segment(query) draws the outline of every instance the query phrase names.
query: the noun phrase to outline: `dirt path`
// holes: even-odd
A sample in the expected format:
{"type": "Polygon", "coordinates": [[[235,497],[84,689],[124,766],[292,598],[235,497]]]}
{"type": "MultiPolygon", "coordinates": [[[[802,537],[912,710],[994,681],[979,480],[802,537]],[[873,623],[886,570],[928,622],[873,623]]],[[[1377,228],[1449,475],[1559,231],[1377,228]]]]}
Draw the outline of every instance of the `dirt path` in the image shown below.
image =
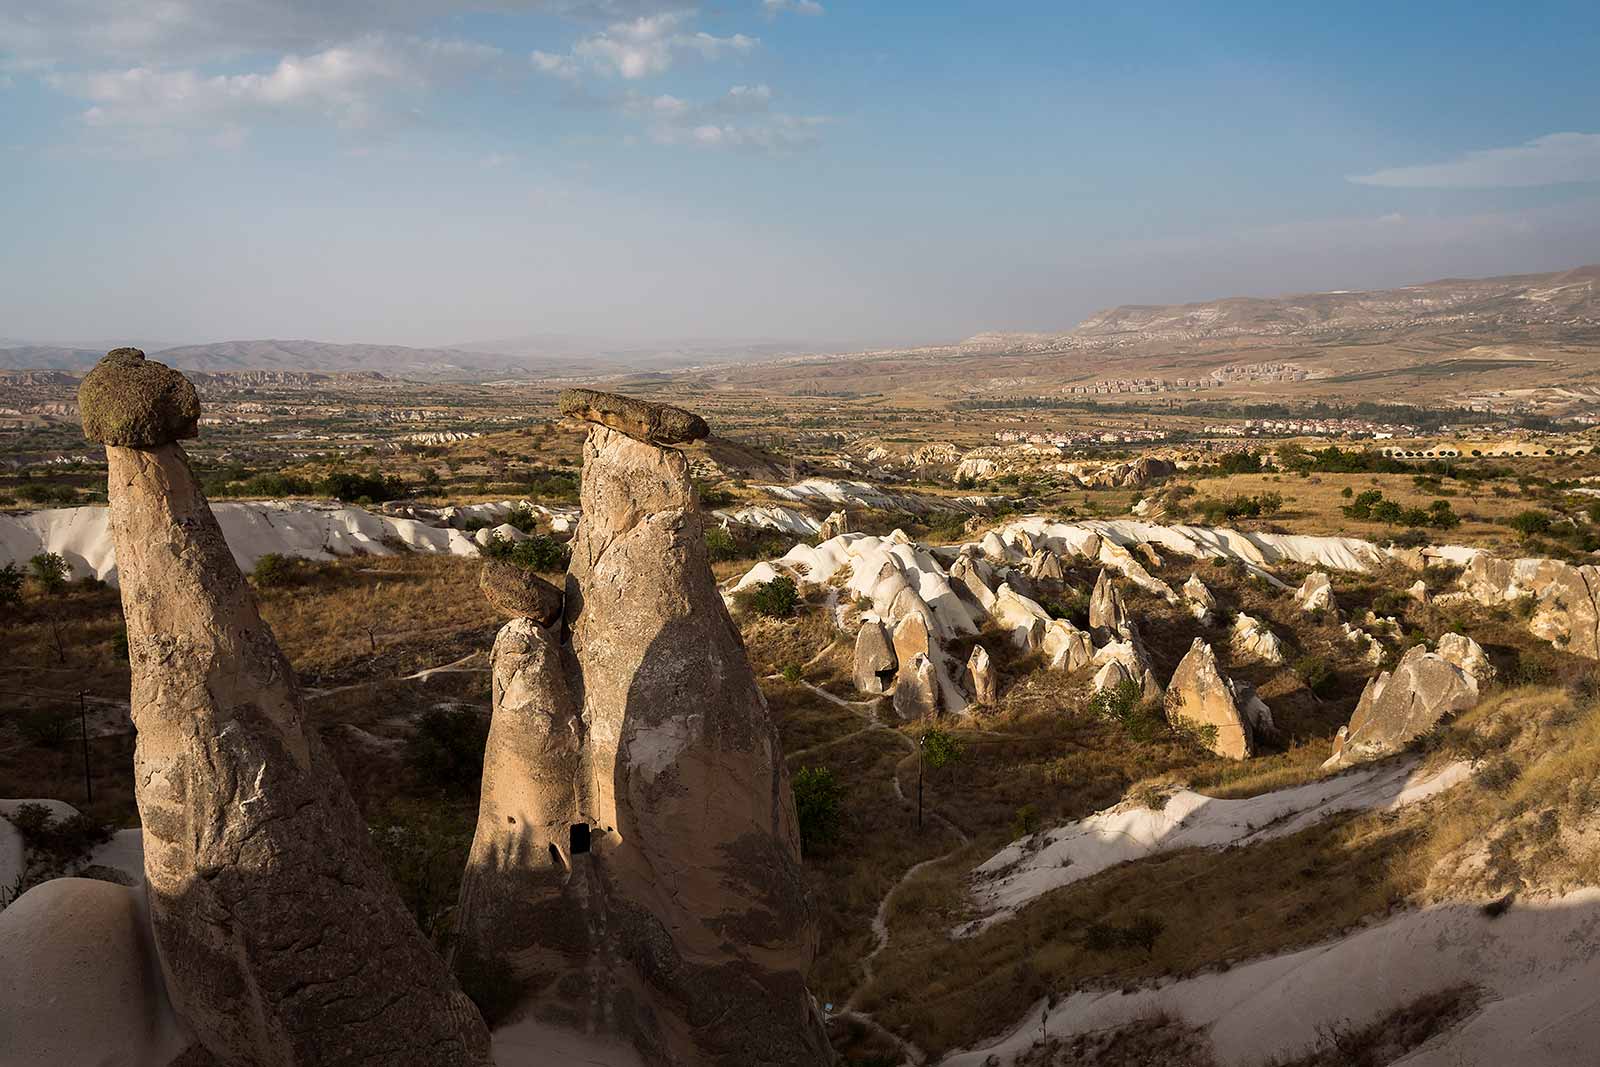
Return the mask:
{"type": "MultiPolygon", "coordinates": [[[[856,1007],[874,977],[873,962],[890,944],[888,921],[889,908],[897,891],[925,870],[945,861],[970,844],[970,837],[954,823],[936,811],[925,809],[925,817],[940,825],[958,840],[955,846],[908,869],[889,889],[880,901],[871,924],[875,946],[861,961],[861,979],[837,1016],[860,1022],[896,1043],[908,1063],[919,1065],[926,1062],[926,1056],[920,1049],[886,1029],[869,1015],[856,1007]]],[[[896,738],[907,750],[907,758],[897,764],[892,775],[893,792],[902,805],[912,809],[916,802],[906,794],[900,779],[901,770],[908,764],[914,764],[918,746],[911,738],[879,721],[875,714],[879,700],[848,701],[803,680],[798,683],[826,701],[860,716],[867,724],[860,729],[789,755],[793,757],[813,752],[874,731],[884,731],[896,738]]]]}

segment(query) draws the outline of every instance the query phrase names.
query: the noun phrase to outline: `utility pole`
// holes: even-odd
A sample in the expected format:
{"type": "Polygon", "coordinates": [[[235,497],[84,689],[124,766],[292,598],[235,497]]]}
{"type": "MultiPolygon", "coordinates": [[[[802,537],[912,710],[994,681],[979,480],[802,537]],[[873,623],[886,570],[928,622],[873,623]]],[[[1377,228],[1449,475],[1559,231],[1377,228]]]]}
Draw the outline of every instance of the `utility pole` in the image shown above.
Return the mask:
{"type": "Polygon", "coordinates": [[[92,780],[86,722],[86,701],[84,692],[80,691],[78,695],[80,714],[80,734],[84,771],[84,778],[86,793],[86,803],[92,803],[92,780]]]}
{"type": "Polygon", "coordinates": [[[916,825],[919,830],[923,827],[923,755],[924,737],[919,737],[917,745],[918,765],[917,804],[917,818],[916,825]]]}

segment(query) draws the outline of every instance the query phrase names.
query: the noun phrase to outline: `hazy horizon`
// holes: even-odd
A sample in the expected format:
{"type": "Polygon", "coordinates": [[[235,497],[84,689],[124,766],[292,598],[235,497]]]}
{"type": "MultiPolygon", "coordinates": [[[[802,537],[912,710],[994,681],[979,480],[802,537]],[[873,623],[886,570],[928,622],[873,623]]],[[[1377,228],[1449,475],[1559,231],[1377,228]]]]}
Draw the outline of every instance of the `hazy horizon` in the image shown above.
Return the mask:
{"type": "Polygon", "coordinates": [[[1348,4],[1334,15],[1253,4],[1080,13],[1037,2],[988,17],[964,5],[748,0],[701,8],[644,0],[241,0],[225,5],[173,0],[152,13],[103,0],[0,0],[0,140],[10,180],[0,210],[9,252],[0,263],[0,335],[38,344],[127,337],[181,344],[265,338],[448,347],[545,334],[629,343],[774,341],[802,347],[867,347],[952,341],[986,330],[1065,330],[1102,307],[1349,289],[1562,269],[1600,261],[1600,29],[1582,4],[1544,3],[1503,12],[1348,4]]]}

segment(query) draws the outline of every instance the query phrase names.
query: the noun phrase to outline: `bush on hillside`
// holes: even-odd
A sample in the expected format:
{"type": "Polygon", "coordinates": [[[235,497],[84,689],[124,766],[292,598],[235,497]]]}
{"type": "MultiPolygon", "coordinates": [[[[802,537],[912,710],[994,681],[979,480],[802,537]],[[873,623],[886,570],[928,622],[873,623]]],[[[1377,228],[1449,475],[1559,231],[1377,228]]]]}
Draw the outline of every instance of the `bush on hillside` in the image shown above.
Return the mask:
{"type": "Polygon", "coordinates": [[[70,569],[65,559],[57,553],[47,552],[35,555],[29,561],[29,570],[32,575],[48,593],[59,593],[67,584],[70,576],[70,569]]]}
{"type": "Polygon", "coordinates": [[[800,600],[798,589],[793,579],[783,574],[771,580],[754,586],[740,593],[741,604],[753,613],[772,618],[790,618],[796,613],[800,600]]]}
{"type": "Polygon", "coordinates": [[[830,769],[815,767],[803,767],[793,777],[791,783],[803,853],[812,854],[826,849],[837,841],[841,818],[841,804],[843,790],[830,769]]]}
{"type": "Polygon", "coordinates": [[[565,572],[570,562],[570,547],[549,534],[536,534],[518,543],[493,535],[483,550],[484,555],[494,559],[505,561],[535,572],[551,574],[565,572]]]}
{"type": "Polygon", "coordinates": [[[477,790],[481,782],[484,752],[489,730],[487,718],[470,709],[435,707],[423,713],[415,732],[406,744],[406,762],[426,785],[448,795],[464,796],[477,790]]]}

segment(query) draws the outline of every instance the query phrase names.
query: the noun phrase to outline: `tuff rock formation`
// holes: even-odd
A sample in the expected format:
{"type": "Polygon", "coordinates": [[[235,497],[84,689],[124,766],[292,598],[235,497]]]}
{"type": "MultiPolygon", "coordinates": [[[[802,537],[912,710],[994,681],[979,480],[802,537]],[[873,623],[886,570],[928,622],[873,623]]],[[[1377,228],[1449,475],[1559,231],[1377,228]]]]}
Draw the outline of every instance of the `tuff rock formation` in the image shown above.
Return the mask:
{"type": "Polygon", "coordinates": [[[1479,680],[1487,681],[1487,660],[1476,643],[1457,634],[1459,640],[1441,644],[1441,652],[1429,652],[1424,645],[1415,645],[1406,652],[1392,672],[1382,672],[1368,683],[1348,724],[1337,733],[1333,753],[1324,766],[1333,768],[1389,755],[1435,727],[1446,716],[1473,707],[1479,701],[1479,680]]]}
{"type": "Polygon", "coordinates": [[[541,626],[549,626],[562,616],[563,592],[528,569],[512,563],[490,559],[484,562],[480,576],[480,587],[488,600],[497,610],[513,619],[524,618],[529,619],[541,626]]]}
{"type": "Polygon", "coordinates": [[[562,414],[610,428],[644,443],[659,445],[681,444],[707,437],[710,429],[702,417],[680,408],[583,388],[563,390],[558,399],[562,414]]]}
{"type": "Polygon", "coordinates": [[[936,716],[940,709],[940,683],[936,666],[927,654],[918,653],[911,659],[903,662],[896,681],[891,705],[902,720],[914,720],[936,716]]]}
{"type": "Polygon", "coordinates": [[[1059,557],[1047,550],[1040,550],[1031,557],[1027,566],[1027,573],[1029,577],[1038,580],[1063,580],[1064,576],[1059,557]]]}
{"type": "Polygon", "coordinates": [[[992,706],[997,701],[998,680],[989,655],[982,645],[975,645],[965,667],[965,683],[974,703],[984,706],[992,706]]]}
{"type": "Polygon", "coordinates": [[[1101,569],[1090,599],[1089,612],[1090,631],[1112,635],[1120,634],[1127,624],[1128,616],[1120,593],[1110,579],[1106,571],[1101,569]]]}
{"type": "MultiPolygon", "coordinates": [[[[460,892],[454,965],[463,974],[497,959],[506,963],[515,983],[532,994],[542,982],[589,989],[590,946],[586,880],[573,877],[572,827],[585,821],[580,811],[580,785],[583,769],[583,726],[569,685],[558,633],[526,616],[506,624],[498,634],[491,654],[492,720],[485,751],[478,822],[460,892]]],[[[577,1027],[587,1022],[581,1010],[548,1010],[545,1017],[577,1027]]]]}
{"type": "Polygon", "coordinates": [[[892,637],[894,659],[901,664],[908,664],[916,655],[931,656],[933,652],[933,641],[927,616],[917,613],[906,614],[895,626],[892,637]]]}
{"type": "Polygon", "coordinates": [[[856,688],[865,693],[880,695],[891,691],[898,663],[893,646],[881,621],[872,616],[863,619],[857,634],[854,662],[853,677],[856,688]]]}
{"type": "Polygon", "coordinates": [[[850,522],[847,511],[839,510],[829,514],[820,526],[817,536],[818,541],[824,541],[846,533],[853,532],[854,525],[850,522]]]}
{"type": "Polygon", "coordinates": [[[683,453],[656,443],[704,436],[704,421],[677,409],[584,391],[568,395],[562,409],[594,422],[584,447],[580,519],[567,578],[561,635],[513,622],[496,646],[496,714],[474,858],[462,897],[463,926],[482,931],[475,952],[506,957],[526,976],[524,1009],[547,1021],[630,1039],[649,1063],[664,1066],[825,1065],[832,1055],[803,979],[816,947],[815,919],[800,867],[797,824],[775,728],[707,562],[701,514],[683,453]],[[497,915],[517,928],[497,930],[497,915]]]}
{"type": "Polygon", "coordinates": [[[1479,553],[1470,561],[1460,579],[1460,588],[1480,603],[1492,605],[1517,601],[1532,596],[1535,608],[1527,626],[1532,633],[1575,655],[1600,660],[1600,570],[1592,565],[1577,566],[1557,560],[1529,558],[1506,560],[1479,553]]]}
{"type": "Polygon", "coordinates": [[[79,400],[87,433],[140,446],[108,445],[109,522],[115,544],[132,671],[131,709],[138,733],[134,767],[152,926],[174,1009],[213,1057],[231,1067],[313,1064],[486,1064],[490,1053],[485,1025],[414,924],[383,871],[360,814],[305,714],[295,676],[264,622],[176,438],[192,429],[191,392],[177,385],[170,371],[119,349],[86,377],[79,400]]]}
{"type": "Polygon", "coordinates": [[[1241,686],[1221,674],[1213,649],[1202,638],[1195,638],[1189,651],[1178,665],[1166,689],[1165,710],[1169,722],[1191,724],[1200,728],[1215,727],[1215,737],[1207,745],[1216,755],[1238,760],[1254,755],[1256,730],[1264,722],[1270,725],[1270,713],[1264,716],[1265,706],[1248,687],[1241,686]]]}
{"type": "Polygon", "coordinates": [[[1041,647],[1045,632],[1051,620],[1049,614],[1034,600],[1016,591],[1008,584],[1003,584],[996,595],[992,614],[995,624],[1000,628],[1009,632],[1013,644],[1025,652],[1037,651],[1041,647]]]}
{"type": "Polygon", "coordinates": [[[1317,615],[1333,609],[1335,605],[1332,586],[1330,577],[1324,571],[1312,571],[1294,594],[1294,602],[1300,610],[1308,614],[1317,615]]]}
{"type": "Polygon", "coordinates": [[[993,610],[997,588],[1001,581],[993,568],[981,555],[963,552],[950,567],[949,578],[952,588],[963,601],[987,614],[993,610]]]}
{"type": "Polygon", "coordinates": [[[197,438],[200,406],[195,387],[180,373],[158,362],[146,360],[144,352],[135,348],[120,348],[110,351],[80,384],[79,405],[85,436],[92,441],[116,447],[155,448],[181,440],[197,438]]]}
{"type": "Polygon", "coordinates": [[[1139,683],[1142,700],[1156,703],[1163,699],[1164,691],[1154,672],[1153,665],[1136,626],[1130,622],[1125,628],[1120,640],[1110,642],[1096,651],[1092,662],[1103,666],[1094,683],[1097,690],[1108,687],[1124,679],[1139,683]],[[1120,676],[1105,669],[1113,663],[1122,667],[1120,676]]]}
{"type": "Polygon", "coordinates": [[[1190,610],[1197,620],[1204,622],[1208,620],[1216,607],[1215,596],[1197,575],[1192,573],[1182,587],[1182,595],[1190,606],[1190,610]]]}
{"type": "Polygon", "coordinates": [[[1244,660],[1276,665],[1284,663],[1283,643],[1264,621],[1242,612],[1236,618],[1230,637],[1230,647],[1235,656],[1244,660]]]}
{"type": "Polygon", "coordinates": [[[1048,657],[1050,668],[1070,671],[1077,671],[1093,663],[1094,647],[1089,635],[1065,619],[1055,619],[1050,622],[1045,631],[1040,650],[1048,657]]]}

